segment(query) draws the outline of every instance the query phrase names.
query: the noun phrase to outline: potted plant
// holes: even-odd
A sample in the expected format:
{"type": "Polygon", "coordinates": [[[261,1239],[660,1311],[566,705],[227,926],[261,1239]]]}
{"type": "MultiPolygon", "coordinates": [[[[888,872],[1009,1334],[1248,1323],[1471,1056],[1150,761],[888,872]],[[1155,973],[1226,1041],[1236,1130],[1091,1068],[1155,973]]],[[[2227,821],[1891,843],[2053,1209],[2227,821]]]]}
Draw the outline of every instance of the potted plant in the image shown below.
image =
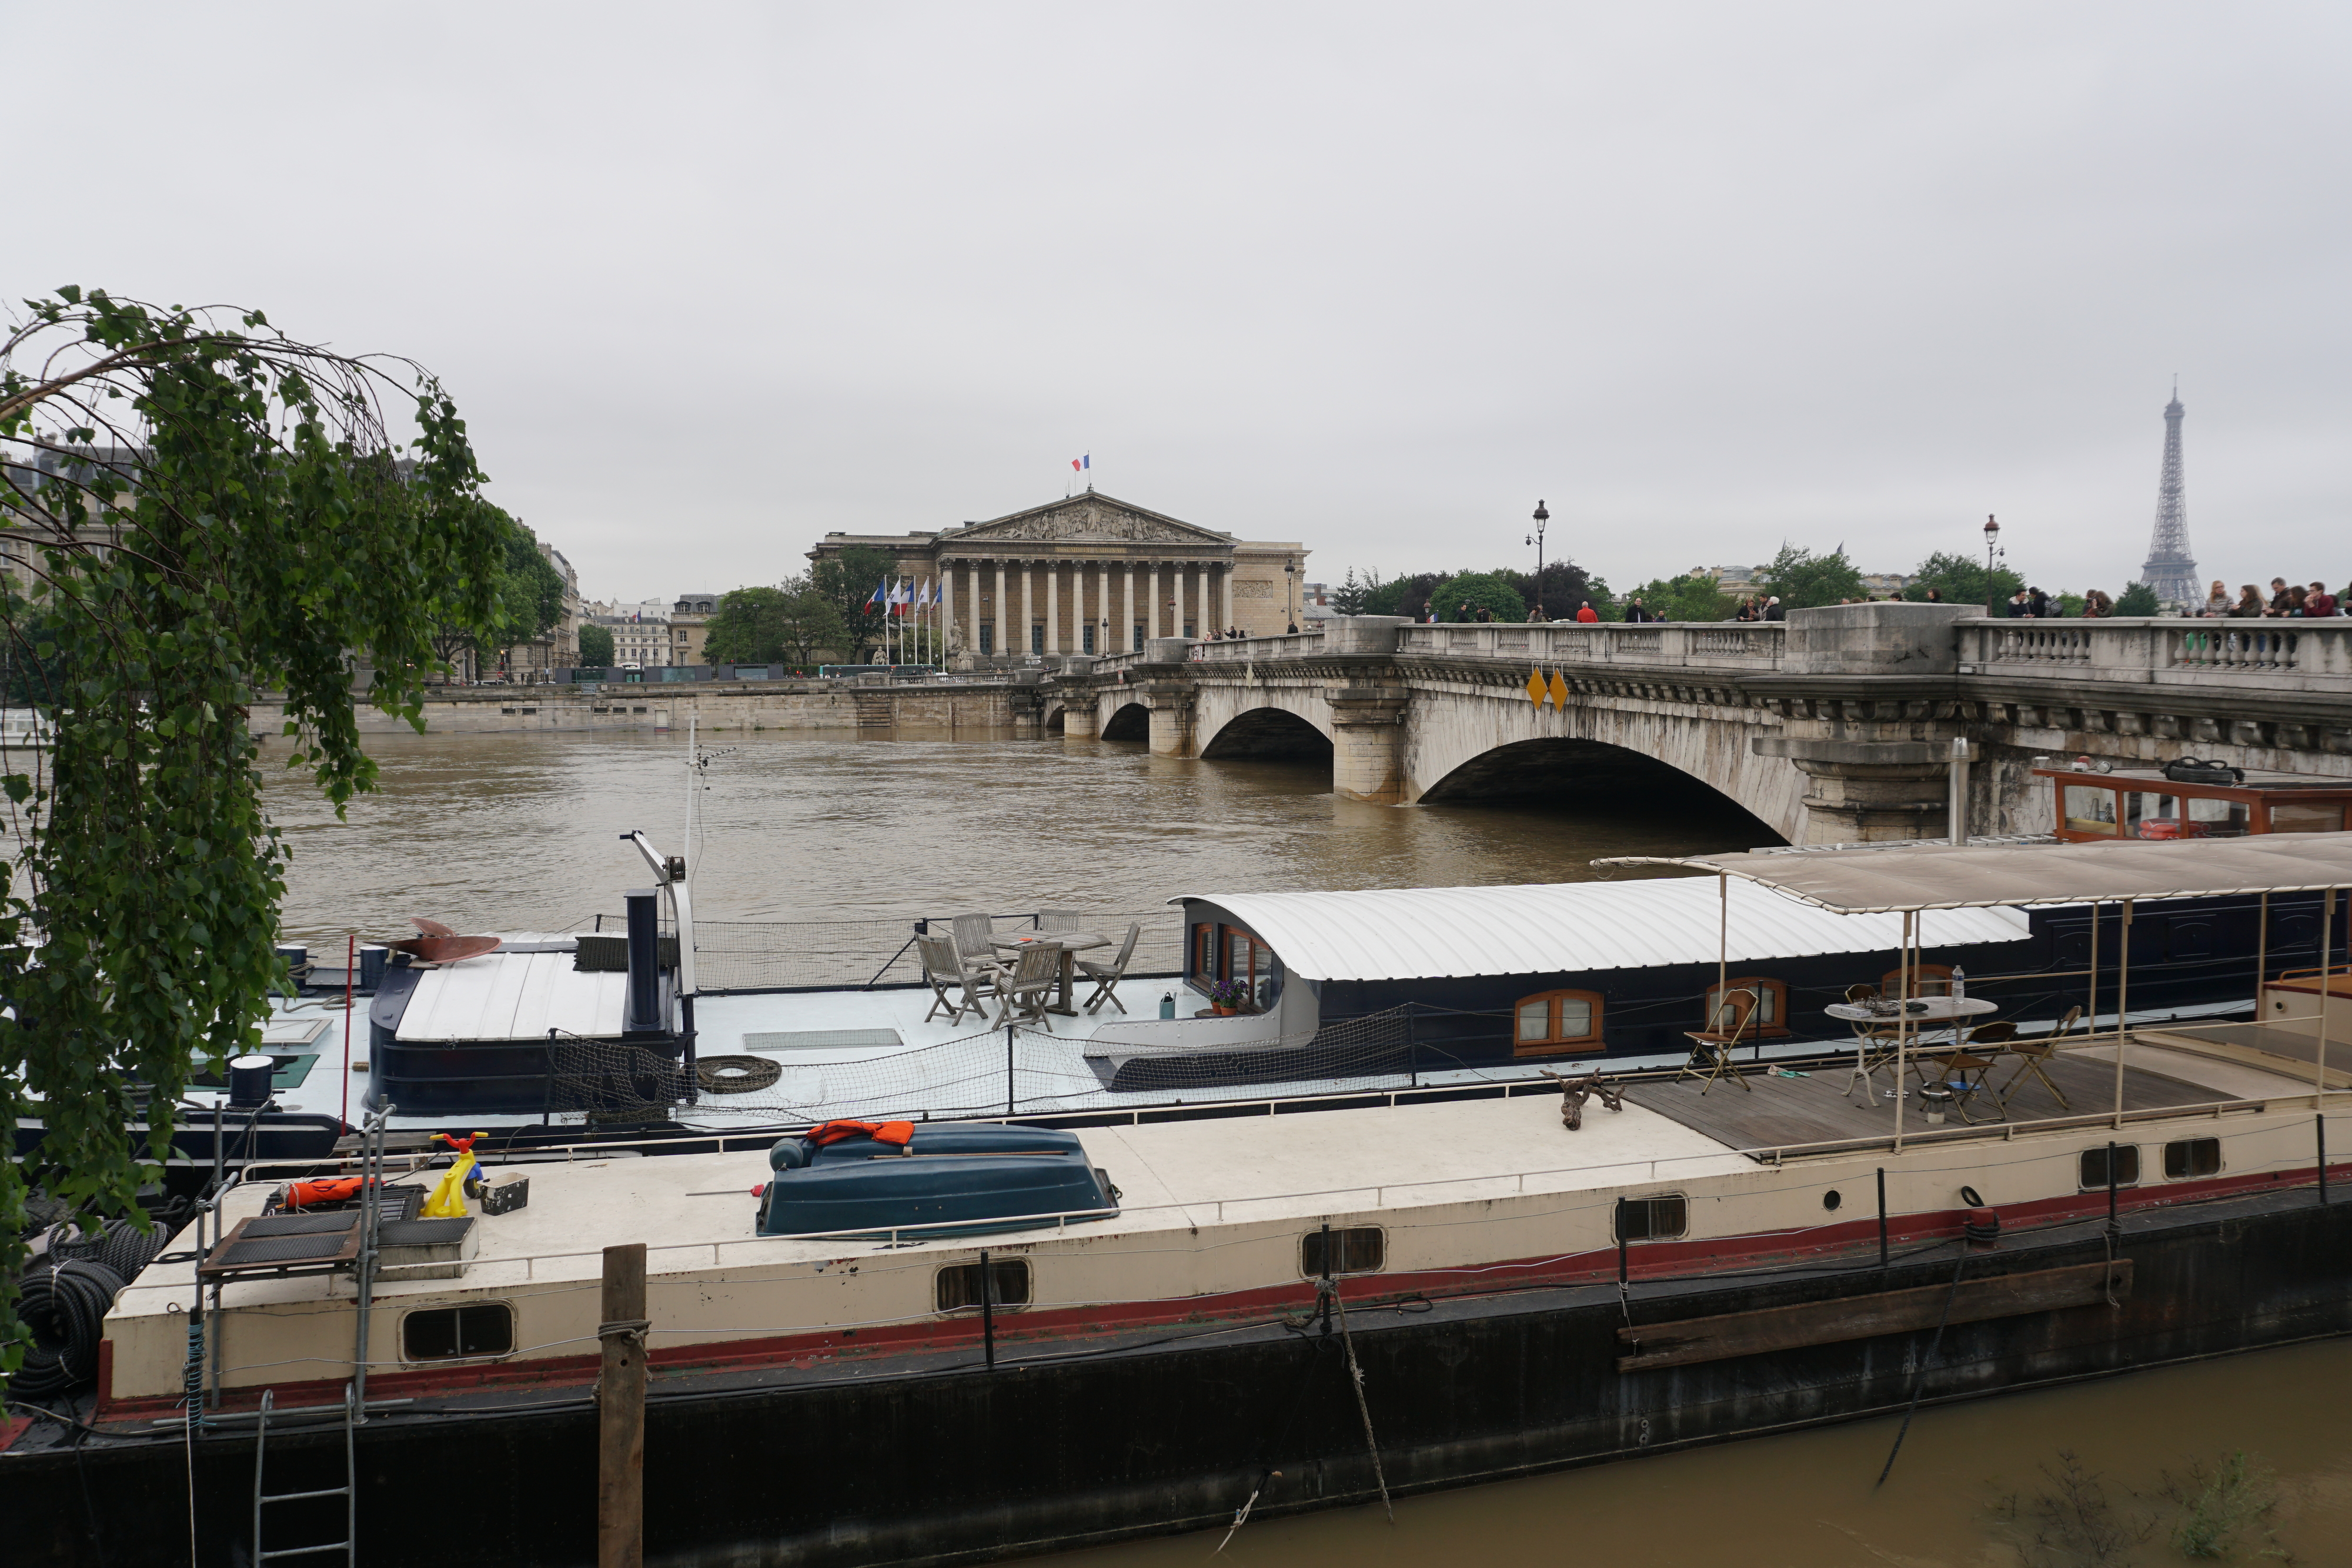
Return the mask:
{"type": "Polygon", "coordinates": [[[1233,1016],[1244,1010],[1250,1000],[1250,988],[1246,981],[1223,980],[1213,983],[1209,989],[1209,996],[1216,1015],[1220,1017],[1233,1016]]]}

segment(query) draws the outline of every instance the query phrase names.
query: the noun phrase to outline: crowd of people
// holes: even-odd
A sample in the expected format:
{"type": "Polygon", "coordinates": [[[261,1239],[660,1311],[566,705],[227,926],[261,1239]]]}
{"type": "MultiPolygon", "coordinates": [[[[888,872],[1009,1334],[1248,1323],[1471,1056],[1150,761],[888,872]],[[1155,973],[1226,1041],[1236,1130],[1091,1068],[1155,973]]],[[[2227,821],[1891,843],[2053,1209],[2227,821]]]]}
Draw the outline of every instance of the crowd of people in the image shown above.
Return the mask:
{"type": "MultiPolygon", "coordinates": [[[[2352,586],[2342,599],[2328,592],[2324,583],[2290,584],[2281,578],[2273,578],[2267,596],[2252,584],[2242,586],[2234,596],[2216,579],[2204,603],[2179,612],[2194,617],[2263,618],[2330,617],[2352,614],[2352,586]]],[[[2071,612],[2064,601],[2037,587],[2019,588],[2003,608],[2008,618],[2109,618],[2116,613],[2113,596],[2095,588],[2083,593],[2080,610],[2071,612]]],[[[1739,622],[1779,622],[1787,617],[1781,599],[1771,595],[1750,595],[1739,599],[1729,620],[1739,622]]],[[[1492,610],[1463,603],[1447,618],[1433,602],[1421,613],[1424,622],[1490,622],[1498,619],[1492,610]]],[[[1622,610],[1622,621],[1635,624],[1667,621],[1668,617],[1646,607],[1639,594],[1629,597],[1622,610]]],[[[1596,623],[1603,618],[1588,599],[1568,619],[1585,623],[1596,623]]],[[[1924,591],[1924,602],[1947,602],[1945,595],[1931,586],[1924,591]]],[[[1555,619],[1533,608],[1526,618],[1531,623],[1555,619]]],[[[1844,604],[1874,602],[1864,598],[1840,600],[1844,604]]]]}
{"type": "Polygon", "coordinates": [[[2350,612],[2339,597],[2329,593],[2322,581],[2293,585],[2275,576],[2270,582],[2271,592],[2266,598],[2254,584],[2242,585],[2233,599],[2221,580],[2213,580],[2204,606],[2191,613],[2212,617],[2241,618],[2291,617],[2334,617],[2350,612]]]}

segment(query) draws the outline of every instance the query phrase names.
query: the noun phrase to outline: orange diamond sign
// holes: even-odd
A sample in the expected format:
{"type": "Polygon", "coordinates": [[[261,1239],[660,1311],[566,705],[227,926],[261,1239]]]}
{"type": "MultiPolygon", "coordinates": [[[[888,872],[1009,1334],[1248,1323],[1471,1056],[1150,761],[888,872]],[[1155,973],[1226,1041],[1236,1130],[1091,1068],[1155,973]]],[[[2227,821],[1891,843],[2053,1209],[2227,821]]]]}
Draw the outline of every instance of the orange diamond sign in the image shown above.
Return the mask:
{"type": "Polygon", "coordinates": [[[1548,688],[1538,670],[1532,669],[1526,684],[1526,689],[1531,704],[1540,706],[1548,694],[1548,688]]]}

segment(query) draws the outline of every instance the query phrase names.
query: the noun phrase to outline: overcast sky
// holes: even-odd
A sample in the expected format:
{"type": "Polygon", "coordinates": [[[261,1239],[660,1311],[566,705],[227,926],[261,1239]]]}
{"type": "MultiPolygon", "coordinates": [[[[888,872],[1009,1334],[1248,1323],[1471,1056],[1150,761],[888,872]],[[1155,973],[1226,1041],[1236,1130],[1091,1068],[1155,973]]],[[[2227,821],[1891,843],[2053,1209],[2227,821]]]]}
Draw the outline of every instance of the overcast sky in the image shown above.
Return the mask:
{"type": "Polygon", "coordinates": [[[824,530],[925,530],[1057,498],[1082,452],[1101,490],[1211,528],[1307,545],[1316,576],[1532,562],[1527,514],[1548,499],[1551,545],[1617,582],[1843,541],[1864,570],[1907,569],[1931,549],[1978,550],[1984,515],[1999,513],[2013,563],[2048,588],[2122,587],[2147,551],[2171,376],[2181,377],[2192,544],[2209,579],[2351,574],[2352,10],[2340,5],[1087,5],[52,6],[5,0],[14,171],[0,288],[12,300],[71,281],[162,300],[252,303],[296,335],[423,360],[458,398],[498,498],[568,554],[591,596],[637,598],[778,580],[824,530]]]}

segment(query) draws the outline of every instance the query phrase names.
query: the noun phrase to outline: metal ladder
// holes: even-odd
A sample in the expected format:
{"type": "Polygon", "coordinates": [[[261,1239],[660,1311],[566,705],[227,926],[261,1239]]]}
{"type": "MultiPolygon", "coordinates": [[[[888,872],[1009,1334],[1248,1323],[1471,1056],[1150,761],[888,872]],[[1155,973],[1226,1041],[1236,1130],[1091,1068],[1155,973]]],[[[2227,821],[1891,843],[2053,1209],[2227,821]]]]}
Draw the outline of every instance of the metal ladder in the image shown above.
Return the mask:
{"type": "Polygon", "coordinates": [[[252,1532],[254,1568],[262,1568],[271,1560],[312,1556],[328,1552],[342,1552],[349,1568],[356,1563],[356,1483],[354,1431],[358,1400],[353,1385],[346,1384],[343,1417],[345,1482],[340,1487],[273,1494],[265,1491],[265,1461],[268,1420],[273,1407],[274,1391],[265,1390],[259,1407],[257,1424],[252,1532]],[[345,1534],[341,1541],[274,1550],[265,1549],[263,1531],[266,1506],[269,1504],[341,1496],[346,1501],[345,1534]]]}

